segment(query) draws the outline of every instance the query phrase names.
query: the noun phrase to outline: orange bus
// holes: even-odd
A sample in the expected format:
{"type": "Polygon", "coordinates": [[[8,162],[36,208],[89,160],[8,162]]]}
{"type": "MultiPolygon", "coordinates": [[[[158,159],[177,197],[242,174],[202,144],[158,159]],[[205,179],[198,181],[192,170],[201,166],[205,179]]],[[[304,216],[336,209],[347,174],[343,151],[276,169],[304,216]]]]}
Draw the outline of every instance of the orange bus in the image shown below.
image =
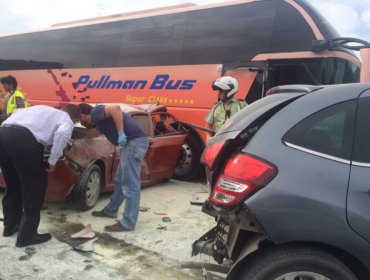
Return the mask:
{"type": "MultiPolygon", "coordinates": [[[[211,88],[211,82],[222,75],[234,76],[239,82],[238,98],[250,103],[264,96],[270,87],[287,84],[329,84],[359,82],[360,59],[348,49],[337,46],[329,50],[312,51],[312,41],[340,37],[333,28],[306,0],[233,0],[227,2],[208,5],[187,4],[156,9],[114,15],[53,25],[50,29],[0,37],[0,76],[11,75],[16,77],[30,104],[48,104],[56,107],[68,103],[160,103],[167,106],[180,121],[204,127],[204,118],[217,99],[217,95],[211,88]]],[[[204,132],[188,125],[189,135],[183,147],[175,178],[194,180],[202,169],[199,159],[205,144],[204,132]]]]}

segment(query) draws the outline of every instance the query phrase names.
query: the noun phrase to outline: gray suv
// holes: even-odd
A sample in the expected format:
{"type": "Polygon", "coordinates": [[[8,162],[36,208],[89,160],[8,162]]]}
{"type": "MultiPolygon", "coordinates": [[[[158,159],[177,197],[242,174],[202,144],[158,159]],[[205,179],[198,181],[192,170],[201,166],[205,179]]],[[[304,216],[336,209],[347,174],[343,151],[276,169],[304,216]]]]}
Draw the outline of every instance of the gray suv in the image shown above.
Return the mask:
{"type": "Polygon", "coordinates": [[[193,243],[193,256],[201,253],[211,255],[220,264],[230,263],[227,279],[260,280],[353,280],[370,280],[370,84],[346,84],[329,86],[315,86],[297,85],[277,87],[271,90],[272,94],[246,107],[227,122],[212,139],[202,156],[202,162],[206,166],[207,180],[211,188],[210,197],[203,206],[202,211],[215,217],[216,226],[193,243]]]}

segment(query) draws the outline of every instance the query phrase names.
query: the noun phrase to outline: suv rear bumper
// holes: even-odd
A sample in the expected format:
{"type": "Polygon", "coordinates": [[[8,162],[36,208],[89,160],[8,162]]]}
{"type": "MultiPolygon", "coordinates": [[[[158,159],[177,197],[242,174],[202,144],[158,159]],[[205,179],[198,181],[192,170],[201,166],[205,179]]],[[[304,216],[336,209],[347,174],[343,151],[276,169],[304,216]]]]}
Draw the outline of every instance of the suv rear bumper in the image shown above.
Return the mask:
{"type": "Polygon", "coordinates": [[[193,243],[192,255],[204,254],[212,256],[217,263],[221,264],[224,259],[235,261],[239,256],[243,249],[245,244],[248,244],[250,239],[257,235],[259,236],[263,236],[263,238],[259,237],[258,240],[266,239],[265,235],[258,223],[253,218],[246,207],[244,206],[233,209],[225,209],[217,207],[207,200],[204,204],[202,210],[205,213],[216,218],[217,225],[193,243]]]}

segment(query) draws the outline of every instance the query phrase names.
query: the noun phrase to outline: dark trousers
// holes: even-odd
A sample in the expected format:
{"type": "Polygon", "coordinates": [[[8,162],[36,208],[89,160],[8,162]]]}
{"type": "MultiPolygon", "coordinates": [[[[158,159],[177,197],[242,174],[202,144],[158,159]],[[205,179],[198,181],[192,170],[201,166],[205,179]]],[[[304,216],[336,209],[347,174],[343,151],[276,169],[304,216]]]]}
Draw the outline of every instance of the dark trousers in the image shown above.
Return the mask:
{"type": "Polygon", "coordinates": [[[43,158],[43,145],[37,142],[31,132],[24,128],[12,127],[0,127],[0,164],[6,185],[6,191],[2,200],[4,220],[4,227],[12,227],[18,224],[20,225],[17,240],[21,242],[31,239],[37,232],[40,220],[40,211],[43,204],[47,182],[47,175],[43,158]]]}

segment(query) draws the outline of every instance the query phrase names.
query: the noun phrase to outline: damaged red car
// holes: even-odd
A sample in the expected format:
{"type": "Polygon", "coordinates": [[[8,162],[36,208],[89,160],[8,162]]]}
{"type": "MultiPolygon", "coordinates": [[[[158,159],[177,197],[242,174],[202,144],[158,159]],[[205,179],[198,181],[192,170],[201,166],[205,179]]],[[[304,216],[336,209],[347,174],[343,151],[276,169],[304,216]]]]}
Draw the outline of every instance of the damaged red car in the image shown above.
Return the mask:
{"type": "MultiPolygon", "coordinates": [[[[96,203],[101,193],[113,191],[115,172],[119,162],[119,148],[113,145],[102,135],[95,137],[87,137],[87,128],[75,126],[70,144],[63,158],[58,161],[54,173],[48,174],[48,184],[45,197],[46,201],[68,201],[72,207],[81,210],[91,209],[96,203]]],[[[141,186],[146,187],[169,179],[173,175],[180,152],[187,136],[187,130],[167,110],[165,106],[155,104],[129,105],[124,104],[120,106],[124,112],[129,113],[142,127],[149,137],[149,148],[142,165],[141,176],[141,186]]],[[[3,176],[0,173],[0,186],[5,187],[3,176]]]]}

